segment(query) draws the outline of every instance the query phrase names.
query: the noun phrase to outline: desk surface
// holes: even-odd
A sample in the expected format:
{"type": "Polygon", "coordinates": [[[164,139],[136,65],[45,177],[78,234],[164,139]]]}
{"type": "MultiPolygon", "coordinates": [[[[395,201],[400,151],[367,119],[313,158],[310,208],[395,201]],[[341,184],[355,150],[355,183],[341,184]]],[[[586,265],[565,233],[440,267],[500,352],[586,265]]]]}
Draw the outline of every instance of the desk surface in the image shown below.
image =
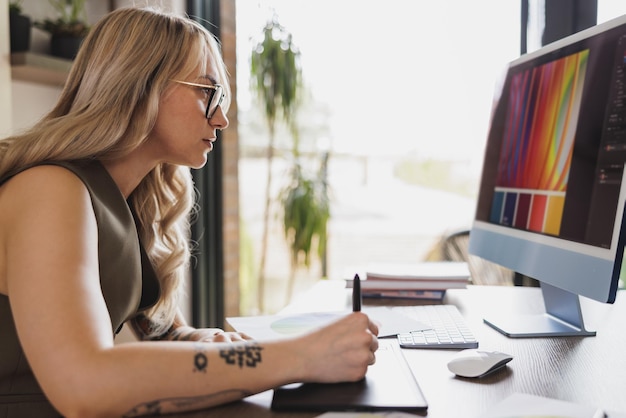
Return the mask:
{"type": "MultiPolygon", "coordinates": [[[[466,318],[480,342],[480,348],[511,353],[514,357],[507,368],[479,380],[457,378],[447,370],[446,363],[456,350],[403,350],[429,404],[429,408],[422,416],[438,418],[463,417],[477,417],[487,412],[490,407],[512,394],[518,392],[548,397],[622,413],[626,412],[626,387],[623,382],[626,371],[626,291],[620,291],[615,304],[607,305],[585,299],[581,301],[587,328],[597,330],[597,337],[573,337],[512,339],[504,336],[483,323],[482,318],[487,315],[502,315],[502,312],[531,313],[544,312],[540,288],[472,286],[466,289],[449,290],[444,302],[456,305],[466,318]]],[[[268,391],[235,403],[196,413],[184,414],[185,417],[251,416],[258,417],[315,417],[320,413],[278,413],[269,409],[273,391],[268,391]]],[[[328,303],[320,310],[336,310],[350,307],[350,295],[339,282],[319,282],[310,292],[284,310],[288,313],[311,310],[314,302],[320,311],[319,300],[328,303]],[[325,298],[316,298],[316,294],[323,294],[325,298]]],[[[386,304],[398,305],[398,302],[387,300],[386,304]]],[[[378,306],[386,301],[377,301],[378,306]]]]}

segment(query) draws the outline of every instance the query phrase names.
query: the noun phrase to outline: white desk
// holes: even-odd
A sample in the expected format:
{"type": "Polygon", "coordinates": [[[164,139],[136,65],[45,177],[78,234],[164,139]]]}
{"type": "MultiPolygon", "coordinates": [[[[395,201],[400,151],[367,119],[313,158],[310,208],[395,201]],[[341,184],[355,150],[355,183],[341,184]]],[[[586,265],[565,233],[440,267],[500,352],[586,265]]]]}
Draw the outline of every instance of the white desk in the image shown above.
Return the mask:
{"type": "MultiPolygon", "coordinates": [[[[464,315],[480,342],[480,348],[507,352],[515,356],[507,368],[479,380],[457,378],[447,370],[446,363],[455,350],[403,350],[429,404],[429,408],[422,416],[441,418],[478,417],[499,401],[516,392],[545,396],[595,407],[600,406],[610,412],[626,413],[626,312],[626,291],[620,291],[615,305],[606,305],[587,300],[582,301],[587,328],[598,330],[595,337],[576,337],[513,339],[505,337],[482,322],[483,315],[497,315],[503,312],[537,313],[543,311],[540,289],[524,287],[505,287],[473,286],[466,289],[450,290],[443,302],[455,304],[464,315]]],[[[187,417],[316,417],[317,413],[280,413],[269,410],[272,392],[268,391],[242,401],[205,411],[180,415],[187,417]]],[[[343,288],[343,282],[321,282],[284,311],[297,312],[344,309],[350,307],[350,292],[343,288]]],[[[375,303],[394,305],[411,303],[386,300],[375,303]]]]}

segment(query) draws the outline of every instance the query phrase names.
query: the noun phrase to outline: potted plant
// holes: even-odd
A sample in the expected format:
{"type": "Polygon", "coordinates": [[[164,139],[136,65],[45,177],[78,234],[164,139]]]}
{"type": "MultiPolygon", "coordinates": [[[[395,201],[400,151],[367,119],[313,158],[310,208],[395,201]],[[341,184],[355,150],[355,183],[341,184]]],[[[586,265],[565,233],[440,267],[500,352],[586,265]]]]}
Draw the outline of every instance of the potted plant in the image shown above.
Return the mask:
{"type": "Polygon", "coordinates": [[[9,4],[10,48],[11,52],[21,52],[29,50],[30,46],[30,41],[31,21],[29,16],[22,14],[22,8],[21,6],[22,0],[11,0],[9,4]]]}
{"type": "Polygon", "coordinates": [[[56,56],[68,59],[74,59],[83,40],[89,31],[89,27],[86,20],[85,4],[86,0],[48,0],[57,13],[57,19],[46,19],[42,21],[36,21],[33,25],[51,34],[50,47],[50,54],[56,56]]]}

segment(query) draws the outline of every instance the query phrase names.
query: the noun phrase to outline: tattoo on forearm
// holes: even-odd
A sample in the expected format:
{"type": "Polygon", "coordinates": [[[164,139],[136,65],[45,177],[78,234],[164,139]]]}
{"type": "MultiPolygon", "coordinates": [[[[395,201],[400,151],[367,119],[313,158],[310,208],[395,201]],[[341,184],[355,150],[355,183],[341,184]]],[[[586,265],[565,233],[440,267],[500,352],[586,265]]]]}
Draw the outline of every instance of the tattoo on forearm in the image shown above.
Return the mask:
{"type": "Polygon", "coordinates": [[[145,415],[158,416],[180,412],[206,408],[251,395],[252,393],[246,390],[240,389],[233,389],[214,394],[193,397],[177,398],[172,398],[152,401],[137,405],[122,416],[126,418],[136,417],[145,415]]]}
{"type": "Polygon", "coordinates": [[[198,351],[194,356],[194,372],[198,371],[199,372],[206,373],[206,369],[208,364],[208,359],[204,352],[204,348],[203,344],[195,344],[198,351]]]}
{"type": "Polygon", "coordinates": [[[227,364],[232,364],[237,365],[242,369],[244,365],[248,367],[256,367],[256,365],[262,361],[261,352],[264,349],[256,344],[243,344],[241,345],[235,345],[227,349],[220,350],[220,356],[225,360],[227,364]]]}

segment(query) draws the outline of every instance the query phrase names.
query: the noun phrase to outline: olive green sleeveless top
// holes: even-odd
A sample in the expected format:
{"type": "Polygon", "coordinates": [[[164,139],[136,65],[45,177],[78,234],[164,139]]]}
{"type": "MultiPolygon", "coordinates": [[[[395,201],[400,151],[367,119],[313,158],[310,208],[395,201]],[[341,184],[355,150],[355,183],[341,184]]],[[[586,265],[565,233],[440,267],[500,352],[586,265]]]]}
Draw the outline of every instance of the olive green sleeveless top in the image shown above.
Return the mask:
{"type": "MultiPolygon", "coordinates": [[[[138,312],[155,304],[158,299],[160,292],[158,281],[150,263],[140,244],[132,212],[117,186],[100,162],[91,160],[70,163],[64,162],[44,163],[62,166],[74,172],[83,182],[89,191],[97,223],[99,267],[101,287],[113,327],[112,332],[118,333],[123,324],[138,312]]],[[[0,418],[33,417],[58,417],[59,415],[47,400],[36,380],[23,353],[16,331],[10,307],[10,299],[5,295],[0,295],[0,418]]],[[[0,179],[0,186],[10,178],[17,173],[0,179]]]]}

